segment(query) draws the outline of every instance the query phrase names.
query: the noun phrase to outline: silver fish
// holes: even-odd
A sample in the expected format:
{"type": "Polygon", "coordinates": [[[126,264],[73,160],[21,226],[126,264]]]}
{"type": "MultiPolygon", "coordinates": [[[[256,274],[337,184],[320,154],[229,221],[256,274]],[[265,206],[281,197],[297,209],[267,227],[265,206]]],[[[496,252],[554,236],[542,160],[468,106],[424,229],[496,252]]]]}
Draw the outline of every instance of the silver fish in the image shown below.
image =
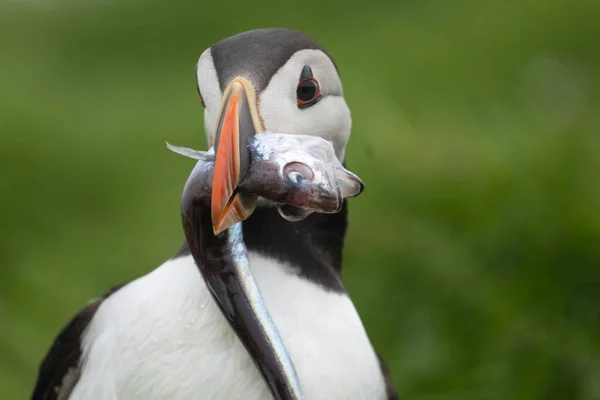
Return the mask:
{"type": "MultiPolygon", "coordinates": [[[[213,148],[206,152],[173,146],[167,143],[169,149],[179,154],[198,160],[185,186],[182,205],[184,229],[192,254],[216,302],[238,336],[249,352],[277,400],[302,400],[301,386],[292,362],[267,308],[251,271],[242,232],[242,222],[235,223],[221,233],[213,235],[211,223],[210,203],[215,155],[213,148]]],[[[265,132],[248,139],[249,165],[236,188],[239,195],[258,196],[276,204],[281,215],[288,220],[299,220],[314,212],[329,213],[339,212],[345,198],[354,197],[362,192],[364,185],[357,176],[344,168],[335,155],[332,143],[319,137],[265,132]]]]}

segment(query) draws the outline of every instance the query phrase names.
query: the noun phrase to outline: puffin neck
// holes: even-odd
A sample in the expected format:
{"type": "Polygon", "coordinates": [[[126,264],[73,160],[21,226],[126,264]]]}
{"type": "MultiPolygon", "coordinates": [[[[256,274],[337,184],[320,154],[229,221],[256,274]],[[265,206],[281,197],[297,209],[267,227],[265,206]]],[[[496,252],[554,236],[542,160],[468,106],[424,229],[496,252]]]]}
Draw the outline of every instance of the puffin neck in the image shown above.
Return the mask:
{"type": "MultiPolygon", "coordinates": [[[[344,200],[342,210],[335,214],[325,214],[313,213],[303,220],[294,222],[288,221],[281,217],[275,206],[262,205],[257,207],[252,215],[242,223],[243,231],[243,239],[248,251],[257,253],[277,260],[288,265],[302,277],[331,291],[341,292],[345,290],[341,280],[341,272],[342,254],[347,226],[347,219],[348,211],[347,200],[344,200]]],[[[172,259],[191,255],[188,244],[184,243],[172,259]]]]}
{"type": "Polygon", "coordinates": [[[329,290],[342,292],[344,288],[340,278],[343,245],[347,226],[347,201],[344,201],[342,210],[335,214],[326,214],[314,213],[302,220],[293,222],[285,220],[281,216],[276,208],[271,206],[259,207],[254,212],[243,224],[244,240],[249,251],[256,252],[287,264],[302,277],[329,290]]]}
{"type": "Polygon", "coordinates": [[[241,224],[235,224],[216,236],[213,234],[210,203],[206,197],[198,196],[201,190],[191,191],[191,195],[184,194],[182,209],[183,226],[192,256],[213,298],[230,325],[247,350],[276,400],[301,400],[300,389],[296,372],[281,338],[271,318],[249,268],[247,252],[243,242],[243,234],[241,224]]]}

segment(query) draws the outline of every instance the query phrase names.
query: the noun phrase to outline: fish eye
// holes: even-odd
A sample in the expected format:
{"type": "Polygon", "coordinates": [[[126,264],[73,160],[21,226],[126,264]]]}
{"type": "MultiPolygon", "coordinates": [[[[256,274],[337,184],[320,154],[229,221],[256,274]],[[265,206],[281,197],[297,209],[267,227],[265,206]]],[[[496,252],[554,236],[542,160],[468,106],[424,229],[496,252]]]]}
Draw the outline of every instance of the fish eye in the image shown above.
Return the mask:
{"type": "Polygon", "coordinates": [[[300,162],[291,162],[284,167],[284,175],[291,181],[298,184],[308,181],[312,181],[314,174],[310,167],[300,162]]]}

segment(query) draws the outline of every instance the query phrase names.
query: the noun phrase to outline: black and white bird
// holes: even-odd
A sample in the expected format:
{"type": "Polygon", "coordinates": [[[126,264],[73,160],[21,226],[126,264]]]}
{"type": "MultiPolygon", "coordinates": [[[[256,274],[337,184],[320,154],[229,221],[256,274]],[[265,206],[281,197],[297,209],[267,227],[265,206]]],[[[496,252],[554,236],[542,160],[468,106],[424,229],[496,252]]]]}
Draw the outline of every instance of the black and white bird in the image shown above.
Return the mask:
{"type": "Polygon", "coordinates": [[[247,32],[222,40],[203,52],[196,66],[197,87],[204,106],[206,139],[216,159],[210,211],[213,224],[208,232],[201,219],[207,217],[198,210],[202,189],[195,180],[203,171],[192,173],[185,190],[182,212],[187,241],[173,257],[146,275],[113,289],[88,304],[59,333],[39,369],[32,400],[201,399],[262,400],[277,397],[273,390],[278,378],[269,368],[273,362],[267,347],[261,347],[267,337],[280,337],[285,353],[289,358],[305,400],[385,400],[398,399],[386,366],[373,347],[341,279],[342,252],[347,226],[347,201],[340,202],[337,212],[304,214],[292,201],[274,202],[285,197],[262,186],[249,195],[231,189],[240,181],[249,161],[244,149],[253,134],[266,131],[323,138],[332,144],[332,155],[343,165],[351,128],[351,117],[335,62],[322,46],[300,32],[284,29],[262,29],[247,32]],[[207,274],[208,265],[234,263],[239,243],[220,250],[217,238],[235,237],[234,227],[239,227],[247,262],[278,334],[261,336],[256,328],[261,318],[251,312],[257,305],[240,296],[239,282],[224,274],[207,274]],[[232,165],[219,156],[226,151],[232,165]],[[201,246],[214,246],[202,255],[201,246]]]}

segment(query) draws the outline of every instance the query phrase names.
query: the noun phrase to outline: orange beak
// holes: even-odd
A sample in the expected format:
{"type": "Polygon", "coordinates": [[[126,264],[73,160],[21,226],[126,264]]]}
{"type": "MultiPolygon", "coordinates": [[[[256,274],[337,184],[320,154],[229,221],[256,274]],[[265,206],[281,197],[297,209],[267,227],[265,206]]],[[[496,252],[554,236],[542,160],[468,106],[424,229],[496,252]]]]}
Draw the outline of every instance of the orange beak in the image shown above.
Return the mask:
{"type": "Polygon", "coordinates": [[[249,139],[256,134],[265,131],[258,113],[254,88],[246,79],[238,77],[233,79],[224,91],[222,104],[213,144],[216,155],[211,200],[211,214],[214,235],[217,235],[236,223],[244,220],[250,216],[255,209],[258,197],[254,195],[238,193],[237,188],[248,168],[250,163],[250,157],[248,146],[249,139]]]}

